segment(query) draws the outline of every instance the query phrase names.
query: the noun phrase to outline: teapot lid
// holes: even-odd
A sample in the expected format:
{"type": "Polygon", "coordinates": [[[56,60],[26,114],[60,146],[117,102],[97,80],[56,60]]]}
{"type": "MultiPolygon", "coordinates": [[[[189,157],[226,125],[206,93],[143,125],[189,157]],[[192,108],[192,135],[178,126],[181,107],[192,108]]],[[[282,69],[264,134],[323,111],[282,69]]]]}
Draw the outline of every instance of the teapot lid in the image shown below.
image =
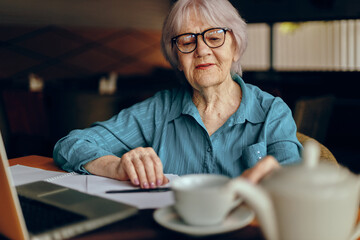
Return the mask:
{"type": "Polygon", "coordinates": [[[301,192],[303,195],[305,191],[313,194],[318,191],[325,191],[338,185],[344,186],[344,184],[353,184],[357,178],[347,169],[343,167],[337,166],[331,163],[319,162],[320,156],[320,144],[313,140],[305,142],[302,154],[303,161],[299,164],[290,166],[285,166],[272,174],[264,183],[267,186],[281,191],[290,192],[301,192]]]}

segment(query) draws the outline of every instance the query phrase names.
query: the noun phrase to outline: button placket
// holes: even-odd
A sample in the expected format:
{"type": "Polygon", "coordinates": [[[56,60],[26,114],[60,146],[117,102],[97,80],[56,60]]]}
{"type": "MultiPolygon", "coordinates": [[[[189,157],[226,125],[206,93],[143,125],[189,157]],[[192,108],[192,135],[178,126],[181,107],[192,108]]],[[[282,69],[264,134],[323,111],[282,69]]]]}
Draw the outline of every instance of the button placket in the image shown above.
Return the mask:
{"type": "Polygon", "coordinates": [[[203,166],[205,171],[205,172],[209,173],[211,172],[212,166],[213,150],[212,144],[210,139],[208,139],[208,143],[205,149],[206,152],[203,166]]]}

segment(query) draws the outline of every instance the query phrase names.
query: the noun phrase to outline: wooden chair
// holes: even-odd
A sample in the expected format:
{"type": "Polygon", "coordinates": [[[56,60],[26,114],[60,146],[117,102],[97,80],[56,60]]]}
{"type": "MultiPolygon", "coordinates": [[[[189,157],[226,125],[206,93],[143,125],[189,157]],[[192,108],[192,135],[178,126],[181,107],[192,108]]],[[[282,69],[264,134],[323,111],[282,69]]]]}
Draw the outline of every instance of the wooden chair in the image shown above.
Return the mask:
{"type": "Polygon", "coordinates": [[[314,139],[302,133],[298,132],[297,133],[297,137],[299,141],[302,145],[308,140],[313,140],[319,143],[320,147],[320,161],[325,161],[330,162],[334,164],[339,165],[336,159],[332,153],[331,153],[329,149],[325,147],[325,146],[314,139]]]}
{"type": "Polygon", "coordinates": [[[334,103],[335,101],[335,96],[330,95],[311,98],[305,98],[299,99],[296,103],[294,111],[294,119],[296,123],[298,131],[308,136],[313,138],[322,143],[324,143],[326,136],[334,103]]]}

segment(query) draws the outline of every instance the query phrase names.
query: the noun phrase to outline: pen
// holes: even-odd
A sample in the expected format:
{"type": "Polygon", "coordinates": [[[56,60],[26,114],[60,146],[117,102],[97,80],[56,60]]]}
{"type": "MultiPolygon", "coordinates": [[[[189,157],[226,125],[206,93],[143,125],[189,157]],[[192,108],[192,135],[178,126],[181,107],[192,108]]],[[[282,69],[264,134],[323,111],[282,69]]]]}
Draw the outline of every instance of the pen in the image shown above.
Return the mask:
{"type": "Polygon", "coordinates": [[[104,193],[106,193],[110,194],[115,193],[133,193],[150,192],[162,192],[171,191],[171,188],[169,187],[163,187],[161,188],[156,188],[150,189],[152,188],[147,189],[139,188],[134,189],[118,190],[109,190],[104,193]]]}

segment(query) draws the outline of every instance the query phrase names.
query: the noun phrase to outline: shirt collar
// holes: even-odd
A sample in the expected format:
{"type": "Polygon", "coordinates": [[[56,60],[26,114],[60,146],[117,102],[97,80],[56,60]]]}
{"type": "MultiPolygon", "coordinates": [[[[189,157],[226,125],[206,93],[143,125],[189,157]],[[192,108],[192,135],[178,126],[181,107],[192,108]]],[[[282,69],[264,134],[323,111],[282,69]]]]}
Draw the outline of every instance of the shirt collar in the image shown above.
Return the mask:
{"type": "MultiPolygon", "coordinates": [[[[253,88],[248,87],[253,85],[246,84],[243,80],[238,74],[233,75],[233,80],[239,84],[242,90],[242,98],[240,106],[236,112],[229,118],[227,122],[230,126],[232,125],[244,123],[246,120],[253,123],[257,123],[264,122],[265,114],[261,106],[259,101],[257,101],[257,96],[253,88]]],[[[183,114],[189,115],[195,118],[198,122],[202,122],[200,116],[197,109],[192,100],[192,93],[191,88],[182,87],[179,92],[178,90],[174,96],[173,103],[171,109],[169,117],[169,121],[173,120],[183,114]]]]}
{"type": "Polygon", "coordinates": [[[183,114],[190,115],[196,118],[197,114],[199,116],[198,110],[192,101],[192,92],[190,87],[184,87],[186,86],[182,87],[173,95],[174,99],[173,99],[171,108],[168,120],[170,121],[175,119],[179,117],[179,116],[183,114]]]}
{"type": "Polygon", "coordinates": [[[203,121],[202,123],[201,117],[197,108],[193,102],[192,99],[192,90],[188,88],[188,90],[184,92],[184,96],[182,100],[182,109],[181,114],[185,115],[189,115],[193,117],[199,124],[203,126],[203,121]]]}
{"type": "Polygon", "coordinates": [[[259,123],[264,122],[265,117],[265,113],[258,100],[258,96],[255,90],[254,86],[245,83],[239,75],[235,74],[232,79],[239,84],[242,90],[242,99],[240,105],[238,109],[230,118],[229,124],[233,125],[236,124],[244,123],[246,120],[253,123],[259,123]]]}

